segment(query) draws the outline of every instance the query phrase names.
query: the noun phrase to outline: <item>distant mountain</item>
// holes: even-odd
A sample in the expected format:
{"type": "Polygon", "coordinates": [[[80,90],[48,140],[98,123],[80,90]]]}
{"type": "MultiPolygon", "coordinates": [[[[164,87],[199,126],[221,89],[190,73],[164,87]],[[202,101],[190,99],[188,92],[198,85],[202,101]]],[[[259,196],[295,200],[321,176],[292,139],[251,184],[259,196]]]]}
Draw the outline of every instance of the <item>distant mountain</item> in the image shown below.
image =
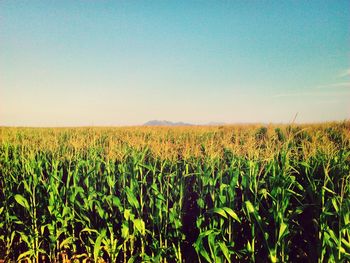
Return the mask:
{"type": "Polygon", "coordinates": [[[223,122],[210,122],[204,125],[213,126],[224,125],[227,123],[223,122]]]}
{"type": "Polygon", "coordinates": [[[145,126],[192,126],[193,124],[186,123],[182,122],[173,122],[165,120],[152,120],[142,124],[145,126]]]}

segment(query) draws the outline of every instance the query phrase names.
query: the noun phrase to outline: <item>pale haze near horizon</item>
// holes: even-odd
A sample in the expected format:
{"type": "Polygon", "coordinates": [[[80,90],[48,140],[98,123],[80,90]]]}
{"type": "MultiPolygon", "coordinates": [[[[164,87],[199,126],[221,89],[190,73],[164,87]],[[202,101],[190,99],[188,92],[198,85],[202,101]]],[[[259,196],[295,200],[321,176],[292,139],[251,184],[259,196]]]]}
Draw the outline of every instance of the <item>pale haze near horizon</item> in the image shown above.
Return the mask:
{"type": "Polygon", "coordinates": [[[17,126],[82,126],[137,125],[154,119],[203,124],[211,122],[240,123],[250,122],[287,123],[298,113],[296,122],[318,122],[350,119],[350,1],[270,1],[263,3],[259,1],[114,1],[0,1],[0,125],[17,126]]]}

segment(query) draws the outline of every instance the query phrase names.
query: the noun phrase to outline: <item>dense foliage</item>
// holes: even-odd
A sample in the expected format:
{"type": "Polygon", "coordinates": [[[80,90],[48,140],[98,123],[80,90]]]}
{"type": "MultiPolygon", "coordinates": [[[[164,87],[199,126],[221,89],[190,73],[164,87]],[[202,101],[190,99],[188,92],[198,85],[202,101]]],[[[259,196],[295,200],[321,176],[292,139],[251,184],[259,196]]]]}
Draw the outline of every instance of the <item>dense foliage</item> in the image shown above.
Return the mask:
{"type": "Polygon", "coordinates": [[[350,122],[317,125],[289,126],[242,126],[154,128],[148,127],[112,128],[0,128],[0,257],[7,261],[40,262],[320,262],[350,262],[350,122]]]}

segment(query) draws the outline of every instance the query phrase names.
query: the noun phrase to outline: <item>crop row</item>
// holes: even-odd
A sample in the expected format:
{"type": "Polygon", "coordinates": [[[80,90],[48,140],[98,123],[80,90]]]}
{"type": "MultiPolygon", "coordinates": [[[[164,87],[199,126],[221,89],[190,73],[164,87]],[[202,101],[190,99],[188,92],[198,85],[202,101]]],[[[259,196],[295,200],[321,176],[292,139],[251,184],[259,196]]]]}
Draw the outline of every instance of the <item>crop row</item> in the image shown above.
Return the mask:
{"type": "Polygon", "coordinates": [[[99,132],[87,129],[58,131],[54,129],[35,130],[29,129],[2,130],[0,154],[0,257],[8,261],[41,262],[275,262],[345,262],[350,260],[350,148],[347,125],[332,124],[328,127],[310,128],[307,133],[302,129],[287,129],[244,128],[233,133],[231,129],[209,128],[199,132],[194,129],[177,131],[156,129],[99,132]],[[167,149],[161,148],[173,144],[177,154],[161,156],[167,149]],[[72,137],[84,140],[84,146],[73,146],[72,137]],[[179,152],[179,148],[199,149],[200,153],[179,152]],[[60,141],[55,147],[45,146],[45,142],[60,141]],[[156,142],[163,147],[153,149],[150,142],[156,142]],[[134,141],[142,137],[143,144],[134,141]]]}

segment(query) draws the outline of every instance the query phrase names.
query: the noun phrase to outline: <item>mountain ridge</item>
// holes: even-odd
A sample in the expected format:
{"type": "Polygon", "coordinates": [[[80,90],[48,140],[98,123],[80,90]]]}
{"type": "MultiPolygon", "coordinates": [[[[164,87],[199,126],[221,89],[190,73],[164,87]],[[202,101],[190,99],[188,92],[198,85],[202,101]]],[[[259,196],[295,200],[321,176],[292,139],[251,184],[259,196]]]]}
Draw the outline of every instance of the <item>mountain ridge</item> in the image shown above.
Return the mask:
{"type": "Polygon", "coordinates": [[[193,126],[196,124],[192,124],[183,122],[173,122],[165,120],[151,120],[143,124],[143,126],[193,126]]]}
{"type": "Polygon", "coordinates": [[[150,120],[143,124],[143,126],[210,126],[225,125],[225,123],[223,122],[211,122],[204,124],[197,124],[182,122],[174,122],[166,120],[150,120]]]}

